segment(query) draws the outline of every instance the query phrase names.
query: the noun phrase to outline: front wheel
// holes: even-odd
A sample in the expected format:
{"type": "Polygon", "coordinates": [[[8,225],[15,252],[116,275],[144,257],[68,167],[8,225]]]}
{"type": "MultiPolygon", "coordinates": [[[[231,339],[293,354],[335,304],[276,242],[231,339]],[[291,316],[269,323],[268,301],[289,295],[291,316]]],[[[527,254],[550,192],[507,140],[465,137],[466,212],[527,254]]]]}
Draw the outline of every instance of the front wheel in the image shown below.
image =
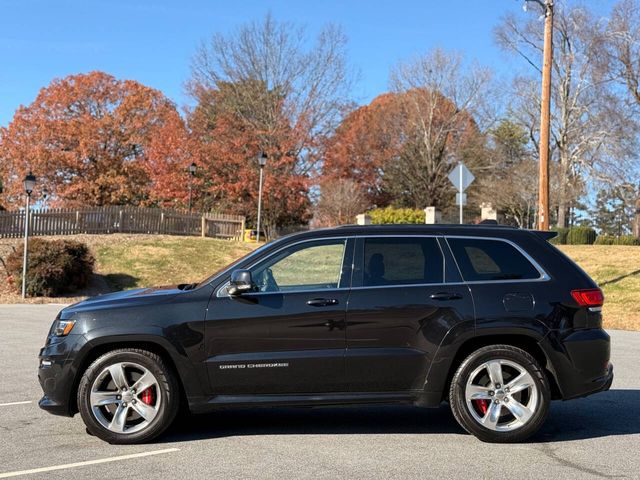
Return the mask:
{"type": "Polygon", "coordinates": [[[458,368],[452,380],[449,395],[453,414],[460,425],[467,431],[483,441],[504,443],[523,441],[538,431],[544,422],[548,413],[550,400],[550,390],[547,378],[541,367],[531,355],[521,349],[507,345],[491,345],[477,350],[467,357],[458,368]]]}
{"type": "Polygon", "coordinates": [[[147,442],[161,434],[171,423],[175,417],[179,406],[179,388],[174,374],[159,355],[148,351],[137,349],[118,349],[101,356],[91,364],[84,374],[80,382],[77,395],[78,407],[88,432],[110,443],[119,444],[130,444],[147,442]]]}

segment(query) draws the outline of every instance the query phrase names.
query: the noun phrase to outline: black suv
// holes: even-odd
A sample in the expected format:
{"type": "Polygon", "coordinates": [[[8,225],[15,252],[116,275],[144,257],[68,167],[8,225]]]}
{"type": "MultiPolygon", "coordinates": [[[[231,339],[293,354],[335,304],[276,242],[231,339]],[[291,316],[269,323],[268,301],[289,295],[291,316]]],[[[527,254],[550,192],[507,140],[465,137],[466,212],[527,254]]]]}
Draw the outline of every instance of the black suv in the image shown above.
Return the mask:
{"type": "Polygon", "coordinates": [[[307,406],[390,403],[435,407],[447,401],[460,425],[483,441],[518,442],[535,433],[545,420],[551,399],[570,399],[609,389],[613,378],[609,337],[602,327],[602,292],[588,275],[547,241],[551,234],[498,226],[394,226],[349,226],[305,232],[285,237],[263,246],[199,284],[133,290],[100,296],[61,310],[40,353],[39,377],[44,393],[39,406],[52,413],[71,416],[79,411],[90,433],[112,443],[137,443],[151,440],[170,426],[181,404],[194,413],[230,406],[307,406]]]}

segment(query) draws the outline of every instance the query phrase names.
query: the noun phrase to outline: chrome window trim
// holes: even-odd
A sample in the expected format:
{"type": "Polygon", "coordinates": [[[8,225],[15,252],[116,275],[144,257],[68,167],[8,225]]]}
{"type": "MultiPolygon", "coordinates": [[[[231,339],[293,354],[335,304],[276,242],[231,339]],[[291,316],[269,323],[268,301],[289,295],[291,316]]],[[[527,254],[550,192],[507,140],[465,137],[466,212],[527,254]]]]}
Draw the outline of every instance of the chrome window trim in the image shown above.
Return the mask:
{"type": "MultiPolygon", "coordinates": [[[[373,286],[345,287],[317,290],[308,290],[304,289],[279,292],[252,292],[251,295],[268,295],[290,293],[329,292],[352,290],[411,287],[425,287],[449,285],[457,286],[461,285],[513,283],[542,282],[551,280],[551,278],[535,259],[530,256],[522,247],[510,240],[498,237],[491,237],[468,235],[424,234],[369,234],[311,238],[286,245],[273,252],[269,256],[250,265],[245,268],[250,269],[287,248],[309,242],[327,240],[345,240],[345,249],[343,256],[341,271],[344,267],[344,263],[346,252],[346,243],[349,239],[386,238],[426,238],[443,239],[446,243],[460,275],[464,280],[460,282],[445,282],[446,263],[445,255],[440,242],[436,242],[441,253],[443,265],[443,283],[435,283],[402,284],[373,286]],[[511,245],[529,261],[539,273],[540,277],[532,279],[479,280],[471,281],[465,281],[448,241],[449,238],[499,241],[511,245]]],[[[220,298],[229,298],[225,291],[230,282],[228,281],[216,290],[215,297],[220,298]]],[[[351,271],[353,275],[354,268],[355,251],[352,260],[351,271]]]]}
{"type": "Polygon", "coordinates": [[[472,285],[476,284],[497,283],[516,283],[549,281],[551,278],[544,269],[540,266],[538,262],[521,247],[513,241],[507,239],[496,237],[473,236],[465,235],[444,235],[444,238],[452,254],[454,260],[461,276],[463,278],[463,282],[448,283],[452,285],[465,284],[472,285]],[[522,254],[527,261],[537,270],[540,275],[538,278],[528,279],[515,279],[493,280],[464,280],[464,276],[459,266],[452,249],[448,242],[448,238],[461,239],[485,240],[505,242],[515,248],[518,252],[522,254]]]}
{"type": "MultiPolygon", "coordinates": [[[[344,240],[344,247],[340,270],[340,277],[342,277],[342,272],[344,268],[344,263],[347,250],[347,243],[349,239],[356,238],[355,236],[350,235],[348,236],[322,237],[300,240],[300,241],[285,245],[271,253],[266,257],[253,263],[246,267],[247,271],[258,265],[266,261],[286,249],[295,246],[305,243],[329,240],[344,240]]],[[[348,290],[351,288],[345,287],[339,287],[335,288],[315,290],[309,289],[291,290],[275,292],[251,292],[251,295],[279,294],[290,293],[297,293],[321,291],[321,292],[332,291],[348,290]]],[[[228,279],[222,286],[217,289],[215,294],[216,298],[229,298],[225,288],[229,286],[230,282],[228,279]]],[[[352,263],[352,270],[353,268],[353,261],[352,263]]]]}

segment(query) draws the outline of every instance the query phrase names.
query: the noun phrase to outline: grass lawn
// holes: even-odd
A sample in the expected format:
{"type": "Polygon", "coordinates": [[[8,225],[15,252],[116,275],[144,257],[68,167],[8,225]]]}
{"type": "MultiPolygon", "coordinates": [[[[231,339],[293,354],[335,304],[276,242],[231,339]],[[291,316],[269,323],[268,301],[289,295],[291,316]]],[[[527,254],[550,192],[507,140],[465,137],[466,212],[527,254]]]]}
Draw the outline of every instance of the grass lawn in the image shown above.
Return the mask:
{"type": "MultiPolygon", "coordinates": [[[[250,244],[205,238],[168,236],[115,234],[111,235],[79,235],[72,238],[88,243],[96,259],[96,281],[86,292],[78,292],[78,297],[46,299],[42,298],[30,299],[31,302],[70,302],[87,295],[94,295],[109,290],[193,282],[203,279],[227,264],[255,248],[255,244],[250,244]]],[[[640,331],[640,246],[595,246],[559,246],[563,251],[573,259],[597,281],[603,289],[606,297],[604,309],[605,327],[640,331]]],[[[7,287],[4,271],[0,270],[0,303],[16,303],[21,301],[18,295],[7,287]]],[[[5,258],[12,246],[20,243],[19,239],[0,239],[0,256],[5,258]]]]}
{"type": "Polygon", "coordinates": [[[605,327],[629,330],[640,330],[640,247],[636,246],[576,245],[559,246],[561,250],[580,265],[600,286],[604,292],[605,298],[603,313],[605,327]]]}
{"type": "Polygon", "coordinates": [[[166,236],[145,236],[141,238],[135,236],[113,235],[114,241],[95,243],[91,246],[97,261],[96,269],[104,278],[109,286],[117,290],[129,288],[197,282],[203,280],[216,271],[249,252],[254,248],[255,244],[251,244],[206,238],[166,236]]]}

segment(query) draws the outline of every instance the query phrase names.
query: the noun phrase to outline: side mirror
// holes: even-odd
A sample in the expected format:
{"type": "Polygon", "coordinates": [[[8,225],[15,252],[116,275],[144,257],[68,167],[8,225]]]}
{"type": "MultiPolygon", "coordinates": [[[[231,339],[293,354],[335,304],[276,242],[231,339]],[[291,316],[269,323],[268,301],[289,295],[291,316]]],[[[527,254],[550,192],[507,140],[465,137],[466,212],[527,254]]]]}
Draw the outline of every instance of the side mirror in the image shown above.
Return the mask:
{"type": "Polygon", "coordinates": [[[235,296],[240,295],[243,293],[252,291],[254,288],[251,272],[248,270],[234,270],[231,274],[230,284],[227,288],[227,293],[231,296],[235,296]]]}

